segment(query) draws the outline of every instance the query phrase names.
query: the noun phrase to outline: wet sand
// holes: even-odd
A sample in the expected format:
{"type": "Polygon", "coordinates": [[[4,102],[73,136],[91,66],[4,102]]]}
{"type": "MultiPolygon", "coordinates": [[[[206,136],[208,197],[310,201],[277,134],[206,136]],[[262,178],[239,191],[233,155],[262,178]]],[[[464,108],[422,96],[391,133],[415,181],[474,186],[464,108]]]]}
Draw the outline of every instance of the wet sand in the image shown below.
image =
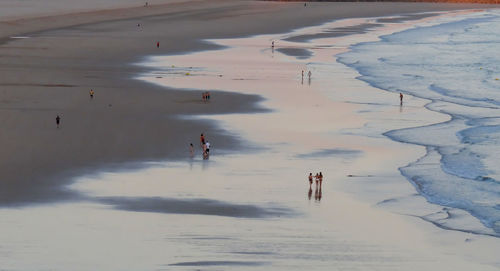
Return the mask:
{"type": "Polygon", "coordinates": [[[179,3],[136,8],[127,6],[123,8],[100,11],[83,11],[73,14],[48,15],[43,12],[38,16],[31,14],[24,19],[4,17],[0,26],[2,76],[0,80],[0,120],[3,125],[0,141],[2,151],[0,155],[0,204],[6,206],[65,200],[76,200],[80,197],[62,187],[75,176],[105,168],[114,169],[134,168],[136,162],[169,159],[185,159],[189,142],[197,143],[200,132],[206,133],[219,148],[236,151],[245,145],[244,139],[232,137],[229,132],[217,129],[210,122],[174,118],[178,115],[188,115],[245,112],[255,112],[262,110],[254,104],[261,99],[253,94],[249,96],[224,92],[216,93],[218,99],[208,104],[201,102],[201,92],[187,93],[160,87],[132,79],[136,75],[146,69],[132,64],[140,61],[147,55],[169,54],[214,48],[199,39],[243,36],[260,33],[271,33],[314,24],[337,18],[364,16],[377,16],[412,12],[470,8],[475,6],[464,5],[397,3],[312,3],[304,10],[301,4],[223,0],[179,3]],[[62,119],[61,128],[56,128],[55,117],[58,113],[62,119]],[[92,88],[96,97],[90,101],[88,92],[92,88]],[[10,36],[26,36],[30,38],[14,39],[10,36]]]}

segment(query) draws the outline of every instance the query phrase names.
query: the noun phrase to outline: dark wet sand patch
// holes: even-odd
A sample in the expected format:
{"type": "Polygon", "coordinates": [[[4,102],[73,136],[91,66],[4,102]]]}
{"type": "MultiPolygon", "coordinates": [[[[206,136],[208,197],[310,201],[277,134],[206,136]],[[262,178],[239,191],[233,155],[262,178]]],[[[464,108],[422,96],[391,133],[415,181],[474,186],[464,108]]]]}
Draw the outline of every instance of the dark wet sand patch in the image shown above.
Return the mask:
{"type": "Polygon", "coordinates": [[[367,32],[371,29],[377,27],[382,26],[382,24],[366,23],[367,24],[362,24],[354,26],[334,28],[326,31],[322,33],[314,34],[309,34],[293,36],[285,39],[286,41],[297,42],[307,42],[311,40],[325,38],[330,38],[339,37],[356,34],[362,34],[367,32]]]}
{"type": "Polygon", "coordinates": [[[334,156],[336,156],[346,158],[353,158],[357,157],[362,154],[362,151],[349,149],[344,149],[337,148],[333,149],[326,149],[314,151],[309,153],[305,153],[296,155],[296,158],[302,159],[319,158],[334,156]]]}
{"type": "Polygon", "coordinates": [[[418,20],[430,17],[435,16],[438,14],[436,13],[427,13],[423,14],[413,14],[405,15],[397,17],[389,18],[383,18],[377,19],[377,22],[380,23],[397,23],[414,20],[418,20]]]}
{"type": "Polygon", "coordinates": [[[146,197],[102,197],[97,200],[104,204],[111,205],[115,209],[138,212],[149,212],[160,213],[210,215],[231,217],[244,218],[265,218],[289,216],[295,214],[291,209],[273,206],[265,207],[248,204],[237,204],[209,199],[179,199],[154,197],[150,198],[146,197]]]}
{"type": "Polygon", "coordinates": [[[265,262],[249,261],[194,261],[192,262],[182,262],[171,264],[168,265],[170,266],[259,266],[269,264],[265,262]]]}
{"type": "Polygon", "coordinates": [[[313,55],[311,51],[306,49],[300,48],[278,48],[277,51],[286,55],[295,57],[299,59],[307,59],[311,57],[313,55]]]}

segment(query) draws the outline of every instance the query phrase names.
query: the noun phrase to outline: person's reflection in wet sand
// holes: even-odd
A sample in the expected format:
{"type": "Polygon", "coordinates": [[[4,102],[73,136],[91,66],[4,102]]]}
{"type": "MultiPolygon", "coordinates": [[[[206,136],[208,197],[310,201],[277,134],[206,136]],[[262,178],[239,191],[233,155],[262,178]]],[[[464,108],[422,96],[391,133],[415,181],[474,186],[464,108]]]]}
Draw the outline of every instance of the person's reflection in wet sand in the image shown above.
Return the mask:
{"type": "Polygon", "coordinates": [[[312,194],[312,189],[311,187],[308,191],[308,199],[311,200],[312,194]]]}
{"type": "Polygon", "coordinates": [[[316,187],[315,192],[315,200],[318,202],[320,202],[322,197],[322,192],[320,187],[318,190],[318,187],[316,187]]]}
{"type": "Polygon", "coordinates": [[[209,160],[207,160],[203,159],[201,165],[202,163],[202,169],[203,171],[208,169],[209,165],[209,160]]]}

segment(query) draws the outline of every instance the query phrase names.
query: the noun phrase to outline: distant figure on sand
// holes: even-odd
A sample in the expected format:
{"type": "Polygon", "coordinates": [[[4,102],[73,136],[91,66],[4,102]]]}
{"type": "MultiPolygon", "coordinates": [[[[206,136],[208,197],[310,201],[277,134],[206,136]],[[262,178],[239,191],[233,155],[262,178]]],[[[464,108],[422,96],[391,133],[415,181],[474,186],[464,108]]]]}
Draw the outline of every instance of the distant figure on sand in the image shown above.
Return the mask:
{"type": "Polygon", "coordinates": [[[94,95],[94,92],[92,88],[89,92],[90,98],[91,99],[93,99],[94,95]]]}
{"type": "Polygon", "coordinates": [[[312,74],[312,72],[310,70],[308,73],[309,80],[311,78],[312,74]]]}
{"type": "Polygon", "coordinates": [[[319,175],[317,172],[315,175],[316,188],[318,186],[319,180],[319,175]]]}
{"type": "Polygon", "coordinates": [[[274,48],[274,43],[276,42],[272,41],[272,48],[274,48]]]}
{"type": "Polygon", "coordinates": [[[157,45],[157,47],[158,49],[160,45],[159,40],[156,45],[157,45]]]}
{"type": "Polygon", "coordinates": [[[320,172],[318,177],[319,181],[320,190],[321,190],[323,177],[322,172],[320,172]]]}
{"type": "Polygon", "coordinates": [[[190,156],[193,157],[194,157],[194,148],[193,143],[190,143],[189,149],[190,153],[190,156]]]}
{"type": "Polygon", "coordinates": [[[309,182],[310,186],[310,190],[311,189],[313,181],[313,177],[311,172],[308,177],[309,182]]]}
{"type": "Polygon", "coordinates": [[[403,100],[403,94],[401,93],[399,94],[400,98],[400,103],[402,106],[403,100]]]}
{"type": "Polygon", "coordinates": [[[59,128],[60,122],[61,119],[59,115],[57,115],[56,118],[56,122],[57,128],[59,128]]]}

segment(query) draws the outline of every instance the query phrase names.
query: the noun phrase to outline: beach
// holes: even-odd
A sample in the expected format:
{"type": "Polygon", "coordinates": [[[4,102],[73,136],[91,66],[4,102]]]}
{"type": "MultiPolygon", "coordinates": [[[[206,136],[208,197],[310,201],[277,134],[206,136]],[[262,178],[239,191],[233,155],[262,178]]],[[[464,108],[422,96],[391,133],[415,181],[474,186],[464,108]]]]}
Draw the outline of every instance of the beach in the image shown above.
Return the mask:
{"type": "MultiPolygon", "coordinates": [[[[377,128],[360,131],[364,124],[381,122],[390,130],[447,121],[448,117],[425,110],[426,100],[410,97],[402,118],[409,119],[403,124],[392,116],[401,111],[396,96],[394,105],[361,117],[360,110],[370,110],[350,101],[385,104],[393,95],[368,90],[366,85],[353,83],[356,76],[338,67],[330,82],[314,58],[327,59],[332,51],[317,49],[312,57],[306,48],[286,44],[312,39],[335,39],[339,45],[346,36],[362,36],[384,23],[404,23],[439,15],[421,13],[494,7],[490,6],[419,3],[311,3],[304,9],[303,4],[247,1],[203,1],[149,2],[148,6],[132,1],[119,7],[103,2],[98,8],[87,6],[50,12],[43,10],[4,15],[0,28],[2,73],[0,88],[3,130],[0,136],[1,151],[0,214],[6,222],[2,238],[6,269],[23,270],[51,269],[110,270],[217,268],[297,270],[310,265],[316,269],[327,270],[337,263],[340,269],[414,270],[436,266],[445,270],[496,270],[494,251],[498,244],[497,238],[446,230],[417,218],[429,213],[439,213],[440,207],[413,196],[416,192],[397,170],[424,154],[424,150],[378,137],[353,140],[363,133],[381,134],[377,128]],[[307,199],[306,175],[308,171],[325,169],[329,181],[322,200],[307,199]],[[320,35],[305,31],[287,38],[282,35],[296,29],[314,26],[340,19],[339,31],[320,35]],[[199,160],[199,133],[205,133],[215,149],[209,161],[199,160]],[[378,206],[378,202],[394,199],[394,195],[403,195],[411,200],[398,206],[378,206]],[[313,70],[312,82],[301,81],[300,69],[313,70]],[[201,93],[211,89],[212,98],[208,103],[201,101],[201,93]],[[196,159],[189,158],[188,143],[196,145],[196,159]],[[363,90],[362,101],[352,93],[340,89],[363,90]],[[397,214],[416,206],[423,209],[403,216],[397,214]],[[403,14],[378,21],[361,19],[403,14]],[[279,41],[273,51],[269,46],[274,34],[279,41]],[[339,90],[333,93],[320,92],[333,85],[339,90]],[[61,115],[61,126],[56,128],[55,115],[61,115]],[[28,261],[19,262],[25,253],[32,253],[28,261]],[[130,261],[133,254],[141,255],[141,261],[130,261]],[[295,57],[304,59],[304,64],[294,65],[295,57]],[[339,108],[335,115],[328,115],[331,107],[339,108]],[[95,98],[89,98],[89,89],[95,90],[95,98]],[[367,185],[368,180],[378,180],[375,186],[367,185]]],[[[333,52],[342,53],[347,47],[338,46],[333,52]]]]}

